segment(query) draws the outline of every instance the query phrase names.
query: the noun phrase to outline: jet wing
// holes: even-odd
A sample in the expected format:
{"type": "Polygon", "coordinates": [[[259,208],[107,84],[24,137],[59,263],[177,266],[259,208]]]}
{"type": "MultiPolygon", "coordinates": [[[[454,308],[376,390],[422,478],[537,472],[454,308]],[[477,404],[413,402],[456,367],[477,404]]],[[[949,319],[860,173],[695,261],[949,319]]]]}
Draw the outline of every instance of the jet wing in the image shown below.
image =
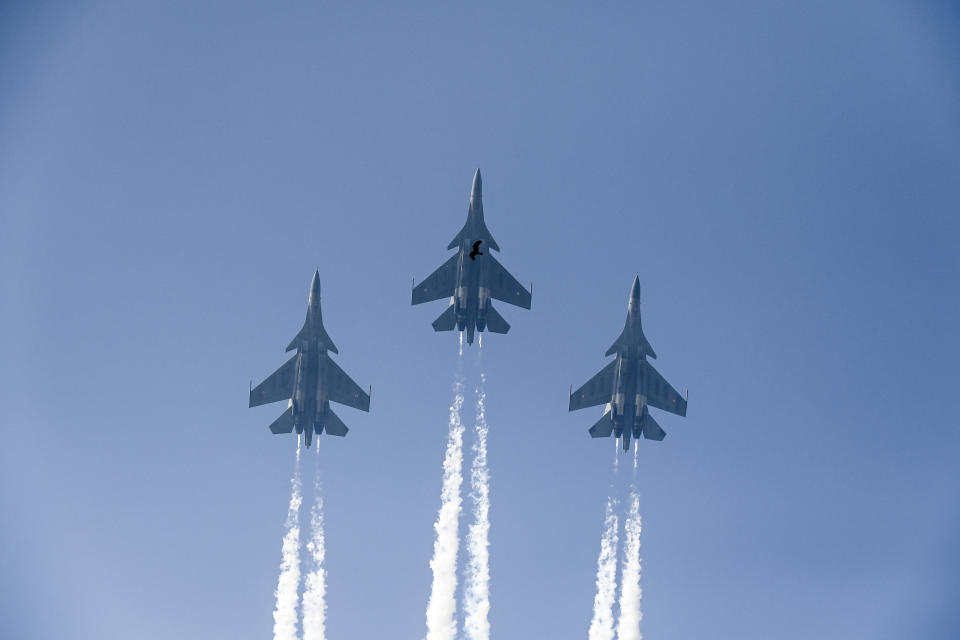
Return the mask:
{"type": "Polygon", "coordinates": [[[369,411],[370,396],[363,390],[331,359],[326,358],[326,375],[325,380],[328,387],[327,392],[329,400],[365,411],[369,411]]]}
{"type": "Polygon", "coordinates": [[[644,361],[643,391],[649,405],[682,416],[686,415],[687,402],[662,376],[648,361],[644,361]]]}
{"type": "Polygon", "coordinates": [[[490,294],[492,298],[530,310],[532,295],[491,255],[485,257],[488,262],[488,271],[490,294]]]}
{"type": "Polygon", "coordinates": [[[459,251],[449,259],[422,282],[412,290],[412,305],[448,298],[453,295],[456,284],[457,265],[459,256],[459,251]]]}
{"type": "Polygon", "coordinates": [[[618,360],[614,359],[580,388],[571,394],[569,404],[570,411],[603,404],[610,402],[613,390],[614,370],[618,360]]]}
{"type": "Polygon", "coordinates": [[[288,399],[292,398],[297,356],[295,353],[289,360],[266,379],[250,391],[249,407],[253,407],[288,399]]]}

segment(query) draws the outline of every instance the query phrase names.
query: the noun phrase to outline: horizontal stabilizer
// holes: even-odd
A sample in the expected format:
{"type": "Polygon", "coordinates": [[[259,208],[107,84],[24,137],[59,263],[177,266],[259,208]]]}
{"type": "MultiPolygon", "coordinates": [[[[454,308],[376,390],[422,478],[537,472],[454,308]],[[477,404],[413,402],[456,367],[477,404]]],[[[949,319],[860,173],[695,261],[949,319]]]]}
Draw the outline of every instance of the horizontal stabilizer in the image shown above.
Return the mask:
{"type": "Polygon", "coordinates": [[[658,441],[662,441],[666,434],[659,425],[648,412],[644,417],[642,432],[644,438],[658,441]]]}
{"type": "Polygon", "coordinates": [[[327,413],[324,425],[324,431],[329,435],[345,437],[349,429],[332,410],[328,410],[327,413]]]}
{"type": "Polygon", "coordinates": [[[282,434],[289,433],[295,428],[292,407],[288,407],[286,411],[277,418],[270,426],[271,432],[275,434],[282,434]]]}
{"type": "Polygon", "coordinates": [[[452,303],[432,324],[435,331],[450,331],[454,329],[456,325],[456,320],[455,307],[452,303]]]}
{"type": "Polygon", "coordinates": [[[491,332],[501,334],[505,334],[509,331],[510,326],[494,308],[491,304],[488,304],[486,321],[487,321],[486,329],[491,332]]]}
{"type": "Polygon", "coordinates": [[[603,415],[589,430],[590,435],[595,438],[609,437],[613,429],[612,412],[605,412],[603,415]]]}

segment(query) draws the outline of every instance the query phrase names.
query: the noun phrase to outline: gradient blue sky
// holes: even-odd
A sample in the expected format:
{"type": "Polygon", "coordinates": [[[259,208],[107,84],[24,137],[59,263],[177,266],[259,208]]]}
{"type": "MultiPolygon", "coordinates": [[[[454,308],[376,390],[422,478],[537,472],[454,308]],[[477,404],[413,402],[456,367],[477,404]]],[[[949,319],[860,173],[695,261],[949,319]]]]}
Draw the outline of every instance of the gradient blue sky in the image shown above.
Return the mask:
{"type": "MultiPolygon", "coordinates": [[[[600,411],[567,413],[567,388],[597,372],[622,324],[631,279],[641,276],[645,328],[664,376],[691,395],[688,418],[657,414],[668,439],[642,445],[644,633],[648,639],[957,638],[960,634],[960,401],[957,393],[960,313],[960,12],[948,2],[772,2],[387,4],[329,3],[2,3],[0,16],[0,635],[6,638],[268,638],[295,444],[266,430],[281,407],[247,409],[247,389],[284,361],[283,349],[301,324],[312,270],[321,271],[325,321],[346,372],[374,389],[371,414],[340,410],[351,431],[345,441],[321,438],[319,460],[308,458],[306,483],[319,462],[326,487],[329,638],[422,638],[456,341],[429,328],[443,304],[410,308],[409,287],[448,257],[444,247],[463,222],[473,170],[482,167],[487,221],[510,271],[535,287],[531,312],[500,305],[513,330],[485,343],[492,482],[492,629],[495,638],[585,638],[613,446],[585,433],[600,411]]],[[[475,348],[464,357],[471,381],[476,382],[475,348]]]]}

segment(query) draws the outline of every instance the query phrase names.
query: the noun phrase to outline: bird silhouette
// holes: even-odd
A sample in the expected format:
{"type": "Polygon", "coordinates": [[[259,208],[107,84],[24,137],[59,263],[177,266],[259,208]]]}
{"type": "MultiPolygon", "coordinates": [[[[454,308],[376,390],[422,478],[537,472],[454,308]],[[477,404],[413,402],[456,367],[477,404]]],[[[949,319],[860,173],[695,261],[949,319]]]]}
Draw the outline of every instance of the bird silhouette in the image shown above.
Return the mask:
{"type": "Polygon", "coordinates": [[[485,255],[479,251],[479,246],[483,241],[479,240],[473,243],[473,248],[469,255],[470,259],[475,260],[475,255],[485,255]]]}

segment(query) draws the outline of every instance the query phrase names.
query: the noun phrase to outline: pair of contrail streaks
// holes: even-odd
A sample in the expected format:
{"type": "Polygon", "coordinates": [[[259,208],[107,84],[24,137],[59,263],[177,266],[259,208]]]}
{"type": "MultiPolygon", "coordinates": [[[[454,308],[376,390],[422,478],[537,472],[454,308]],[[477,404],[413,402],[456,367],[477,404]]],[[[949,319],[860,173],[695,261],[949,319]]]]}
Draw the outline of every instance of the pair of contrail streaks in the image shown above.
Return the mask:
{"type": "MultiPolygon", "coordinates": [[[[612,640],[616,631],[617,640],[641,640],[640,623],[642,619],[641,600],[642,592],[640,587],[641,567],[640,549],[641,519],[639,511],[639,494],[635,486],[637,454],[635,449],[634,462],[634,479],[631,483],[630,504],[624,525],[624,556],[622,561],[619,606],[619,616],[615,628],[613,611],[616,593],[616,585],[619,522],[616,513],[617,502],[612,484],[607,501],[600,552],[598,559],[593,615],[588,633],[589,640],[612,640]]],[[[614,476],[618,468],[617,459],[614,459],[614,476]]]]}
{"type": "MultiPolygon", "coordinates": [[[[463,480],[463,428],[461,415],[464,398],[464,383],[462,371],[462,338],[461,334],[460,355],[454,386],[454,401],[450,408],[448,441],[443,466],[444,470],[440,509],[434,526],[436,533],[433,556],[430,565],[434,576],[426,613],[427,623],[427,640],[453,640],[457,634],[456,588],[457,584],[457,556],[459,549],[459,518],[462,504],[461,491],[463,480]]],[[[482,372],[477,391],[477,404],[475,420],[475,438],[471,468],[470,483],[474,522],[470,525],[467,536],[467,548],[466,583],[464,591],[464,629],[469,640],[489,640],[490,633],[489,618],[489,527],[489,473],[487,463],[487,426],[485,408],[485,392],[486,374],[482,372]]]]}
{"type": "MultiPolygon", "coordinates": [[[[281,568],[276,591],[276,605],[274,613],[273,640],[297,640],[297,622],[298,592],[300,580],[300,509],[302,502],[299,436],[294,471],[291,480],[291,494],[283,538],[281,568]]],[[[314,481],[315,502],[311,510],[311,540],[306,544],[313,561],[313,569],[306,579],[306,589],[303,596],[303,640],[325,640],[325,570],[323,565],[325,553],[322,507],[318,465],[314,481]]]]}

